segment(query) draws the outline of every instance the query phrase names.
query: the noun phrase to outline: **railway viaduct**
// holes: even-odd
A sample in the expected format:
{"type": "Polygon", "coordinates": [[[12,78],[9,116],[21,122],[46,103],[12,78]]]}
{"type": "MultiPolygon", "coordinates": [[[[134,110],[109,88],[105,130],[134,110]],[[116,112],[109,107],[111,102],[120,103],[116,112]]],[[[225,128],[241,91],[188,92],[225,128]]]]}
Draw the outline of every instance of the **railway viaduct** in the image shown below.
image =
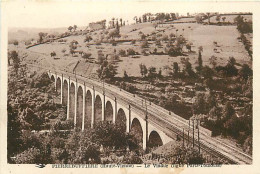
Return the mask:
{"type": "Polygon", "coordinates": [[[244,153],[240,150],[233,146],[228,146],[225,142],[212,138],[208,130],[200,127],[200,135],[191,133],[189,121],[154,104],[149,102],[146,103],[144,99],[122,90],[119,88],[105,83],[96,79],[92,79],[88,77],[84,77],[71,73],[59,71],[48,71],[48,72],[49,77],[55,82],[55,89],[60,95],[60,103],[67,106],[67,119],[73,119],[74,127],[83,131],[86,127],[94,127],[97,122],[102,121],[109,121],[115,124],[121,124],[125,127],[125,131],[128,132],[134,131],[135,134],[138,134],[139,140],[142,144],[144,150],[151,144],[158,146],[159,145],[163,145],[178,137],[182,137],[187,141],[192,141],[193,137],[195,140],[195,145],[215,156],[223,158],[233,164],[252,164],[252,157],[244,153]]]}

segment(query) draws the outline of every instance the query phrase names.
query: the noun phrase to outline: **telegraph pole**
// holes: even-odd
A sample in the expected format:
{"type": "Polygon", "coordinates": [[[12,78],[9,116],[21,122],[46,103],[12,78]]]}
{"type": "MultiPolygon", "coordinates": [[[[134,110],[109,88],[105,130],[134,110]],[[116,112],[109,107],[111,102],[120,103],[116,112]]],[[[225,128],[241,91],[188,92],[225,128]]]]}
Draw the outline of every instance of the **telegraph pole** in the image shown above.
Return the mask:
{"type": "Polygon", "coordinates": [[[184,141],[184,127],[183,129],[183,148],[185,144],[184,141]]]}
{"type": "MultiPolygon", "coordinates": [[[[198,142],[199,152],[200,154],[200,142],[199,129],[200,124],[198,124],[198,142]]],[[[199,120],[196,121],[199,122],[199,120]]]]}
{"type": "Polygon", "coordinates": [[[193,123],[193,149],[194,147],[194,119],[192,119],[193,123]]]}

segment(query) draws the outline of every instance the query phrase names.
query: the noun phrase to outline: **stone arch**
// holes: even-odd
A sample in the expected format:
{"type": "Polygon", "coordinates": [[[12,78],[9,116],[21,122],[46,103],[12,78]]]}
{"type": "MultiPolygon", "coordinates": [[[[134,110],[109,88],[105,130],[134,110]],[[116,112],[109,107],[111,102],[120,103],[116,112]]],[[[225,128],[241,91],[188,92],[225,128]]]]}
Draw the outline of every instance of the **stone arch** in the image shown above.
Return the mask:
{"type": "Polygon", "coordinates": [[[94,124],[96,124],[98,122],[102,121],[102,101],[100,96],[98,95],[97,94],[95,98],[94,109],[94,124]]]}
{"type": "Polygon", "coordinates": [[[135,136],[140,147],[143,147],[143,134],[144,134],[142,126],[139,120],[140,119],[134,118],[132,121],[130,131],[131,134],[135,136]]]}
{"type": "Polygon", "coordinates": [[[148,149],[161,146],[163,145],[163,141],[161,137],[157,131],[153,130],[154,131],[151,131],[148,137],[147,147],[148,149]]]}
{"type": "Polygon", "coordinates": [[[70,96],[69,100],[70,104],[69,102],[69,119],[72,119],[74,124],[75,122],[74,118],[75,116],[75,96],[76,98],[75,90],[76,88],[74,83],[71,83],[69,91],[69,98],[70,96]]]}
{"type": "Polygon", "coordinates": [[[62,95],[63,95],[62,98],[62,105],[63,103],[66,107],[67,106],[68,98],[68,85],[69,85],[67,81],[68,80],[64,80],[63,88],[62,95]]]}
{"type": "Polygon", "coordinates": [[[105,107],[106,105],[105,110],[105,119],[104,117],[105,121],[112,122],[113,120],[113,107],[110,101],[107,101],[105,107]]]}
{"type": "Polygon", "coordinates": [[[77,107],[76,122],[76,128],[77,128],[81,129],[82,127],[83,111],[83,90],[81,86],[79,86],[77,92],[77,107]]]}
{"type": "Polygon", "coordinates": [[[88,89],[85,95],[85,112],[84,125],[84,129],[85,129],[91,126],[92,106],[92,95],[90,91],[88,89]]]}
{"type": "Polygon", "coordinates": [[[127,119],[125,111],[121,108],[119,108],[115,122],[117,126],[118,124],[121,128],[122,127],[123,130],[126,130],[127,119]]]}

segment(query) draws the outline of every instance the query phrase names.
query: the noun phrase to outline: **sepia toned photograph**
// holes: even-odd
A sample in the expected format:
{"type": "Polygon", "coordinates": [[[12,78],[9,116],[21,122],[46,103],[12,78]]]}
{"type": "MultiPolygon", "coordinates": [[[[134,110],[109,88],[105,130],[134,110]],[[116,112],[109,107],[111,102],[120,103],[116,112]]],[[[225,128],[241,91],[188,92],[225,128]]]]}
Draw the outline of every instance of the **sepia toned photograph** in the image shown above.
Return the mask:
{"type": "Polygon", "coordinates": [[[19,6],[17,11],[8,22],[6,59],[7,75],[7,154],[6,159],[8,164],[32,164],[40,169],[49,166],[56,167],[62,165],[82,164],[94,166],[99,163],[103,168],[124,167],[135,165],[153,165],[153,167],[195,165],[220,167],[224,165],[253,165],[253,23],[254,12],[250,11],[234,11],[230,12],[214,11],[188,11],[180,12],[176,10],[147,8],[139,12],[129,10],[89,11],[76,5],[71,12],[56,8],[55,4],[43,3],[42,10],[31,10],[33,6],[19,6]]]}

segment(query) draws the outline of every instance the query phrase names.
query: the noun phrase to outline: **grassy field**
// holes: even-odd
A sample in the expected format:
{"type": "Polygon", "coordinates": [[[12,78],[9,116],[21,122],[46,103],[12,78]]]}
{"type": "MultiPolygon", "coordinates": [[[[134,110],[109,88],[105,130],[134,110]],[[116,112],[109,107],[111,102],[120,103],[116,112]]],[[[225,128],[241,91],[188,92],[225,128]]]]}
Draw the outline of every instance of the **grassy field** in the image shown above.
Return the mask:
{"type": "MultiPolygon", "coordinates": [[[[100,49],[105,56],[114,54],[115,50],[117,55],[119,50],[126,50],[130,47],[140,54],[133,59],[132,56],[124,57],[120,57],[120,61],[117,62],[118,70],[118,76],[123,76],[125,70],[130,76],[140,76],[139,68],[139,64],[144,64],[148,67],[152,66],[156,67],[157,71],[161,69],[163,75],[167,75],[171,70],[170,68],[174,62],[178,62],[181,68],[180,59],[183,57],[188,57],[194,68],[196,66],[198,55],[198,47],[202,46],[203,48],[202,57],[204,65],[209,65],[209,58],[212,56],[216,56],[218,65],[226,65],[228,58],[232,56],[236,59],[238,63],[243,64],[245,63],[250,64],[250,58],[242,43],[237,39],[240,35],[235,26],[227,26],[205,25],[194,23],[166,24],[161,24],[155,29],[152,22],[145,23],[129,25],[120,28],[120,33],[121,37],[118,39],[137,40],[136,44],[132,44],[129,42],[125,42],[119,43],[115,46],[109,43],[103,43],[100,45],[95,45],[96,41],[106,36],[103,31],[95,31],[90,34],[93,40],[88,43],[84,42],[85,35],[72,36],[65,38],[66,42],[59,42],[57,41],[50,43],[39,45],[26,50],[34,55],[29,57],[42,64],[47,63],[47,66],[52,65],[69,71],[74,68],[78,61],[80,62],[77,71],[84,74],[87,71],[85,65],[87,65],[80,55],[72,56],[69,52],[69,43],[75,39],[78,43],[77,51],[83,51],[87,53],[92,53],[91,58],[97,59],[97,53],[100,49]],[[183,49],[186,56],[171,57],[167,55],[155,55],[149,54],[147,57],[141,54],[142,49],[141,48],[140,35],[140,31],[146,35],[150,35],[156,32],[156,34],[160,33],[162,36],[169,35],[172,33],[178,36],[182,35],[188,42],[192,43],[192,53],[189,53],[185,46],[183,49]],[[49,55],[54,51],[56,52],[56,59],[55,59],[49,55]],[[61,51],[66,49],[65,53],[61,51]]],[[[162,41],[162,48],[157,48],[154,41],[149,41],[149,48],[145,49],[149,52],[156,48],[160,51],[164,51],[167,41],[162,41]]],[[[233,20],[234,16],[227,16],[226,21],[233,20]]],[[[95,74],[96,68],[92,68],[93,72],[95,74]]],[[[247,36],[248,38],[252,40],[252,36],[247,36]]],[[[8,48],[12,50],[12,45],[8,48]]],[[[20,44],[19,48],[23,48],[20,44]]]]}

